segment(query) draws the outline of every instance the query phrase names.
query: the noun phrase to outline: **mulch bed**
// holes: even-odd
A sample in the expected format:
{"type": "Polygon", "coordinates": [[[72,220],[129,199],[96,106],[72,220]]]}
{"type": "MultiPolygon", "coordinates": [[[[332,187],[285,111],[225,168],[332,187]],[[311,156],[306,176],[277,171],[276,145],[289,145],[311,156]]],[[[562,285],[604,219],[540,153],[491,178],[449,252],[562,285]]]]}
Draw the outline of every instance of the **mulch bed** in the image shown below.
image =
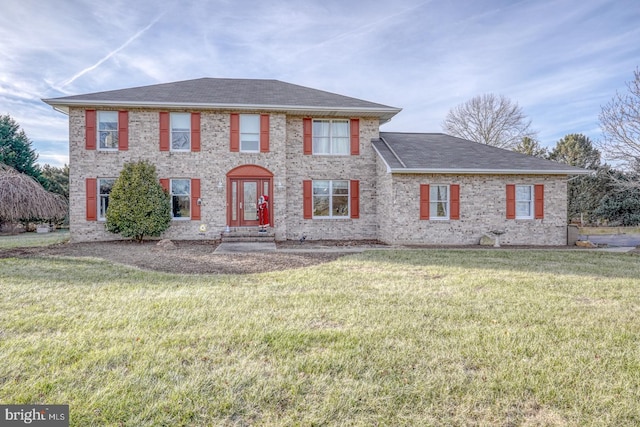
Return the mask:
{"type": "MultiPolygon", "coordinates": [[[[375,240],[365,241],[308,241],[304,242],[294,241],[278,242],[276,246],[284,252],[213,254],[219,242],[213,241],[174,241],[170,247],[159,246],[157,241],[147,241],[140,243],[125,241],[66,243],[42,247],[35,247],[0,250],[0,258],[16,257],[20,258],[57,256],[96,258],[149,270],[183,274],[246,274],[302,268],[332,261],[348,254],[339,249],[362,248],[378,248],[387,246],[375,240]],[[326,251],[322,248],[332,248],[326,251]]],[[[512,249],[546,249],[593,250],[584,248],[570,247],[503,246],[499,249],[490,247],[472,246],[412,246],[408,248],[447,249],[471,248],[489,250],[512,249]]],[[[634,254],[640,254],[640,249],[635,249],[634,254]]]]}

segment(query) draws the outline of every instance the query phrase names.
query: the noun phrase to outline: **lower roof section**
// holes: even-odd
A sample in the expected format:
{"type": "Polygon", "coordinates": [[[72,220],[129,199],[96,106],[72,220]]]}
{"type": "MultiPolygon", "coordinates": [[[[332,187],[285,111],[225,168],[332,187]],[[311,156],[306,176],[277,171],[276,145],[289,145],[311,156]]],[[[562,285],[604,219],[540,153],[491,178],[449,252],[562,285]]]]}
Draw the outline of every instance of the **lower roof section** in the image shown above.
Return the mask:
{"type": "Polygon", "coordinates": [[[573,175],[590,174],[592,171],[491,146],[459,138],[441,133],[414,133],[380,132],[380,138],[372,141],[375,149],[387,166],[387,170],[392,173],[428,173],[451,174],[535,174],[558,175],[573,175]]]}

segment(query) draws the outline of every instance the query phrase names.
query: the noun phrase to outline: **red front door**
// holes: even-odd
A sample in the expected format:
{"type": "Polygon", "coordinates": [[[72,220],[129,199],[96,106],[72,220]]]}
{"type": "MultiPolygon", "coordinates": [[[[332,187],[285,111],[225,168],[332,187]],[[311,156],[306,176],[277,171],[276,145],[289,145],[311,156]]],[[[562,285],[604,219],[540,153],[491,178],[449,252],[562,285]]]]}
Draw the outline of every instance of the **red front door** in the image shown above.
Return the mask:
{"type": "Polygon", "coordinates": [[[269,195],[271,180],[270,178],[230,178],[230,187],[229,202],[230,209],[229,216],[230,226],[258,226],[258,221],[257,210],[258,198],[263,195],[269,195]]]}

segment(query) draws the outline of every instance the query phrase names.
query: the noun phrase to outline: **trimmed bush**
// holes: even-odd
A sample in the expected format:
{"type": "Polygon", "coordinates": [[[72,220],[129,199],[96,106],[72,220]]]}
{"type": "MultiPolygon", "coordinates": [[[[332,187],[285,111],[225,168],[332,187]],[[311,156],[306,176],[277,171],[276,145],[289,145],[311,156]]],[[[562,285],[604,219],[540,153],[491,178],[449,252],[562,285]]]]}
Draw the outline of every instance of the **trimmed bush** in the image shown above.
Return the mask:
{"type": "Polygon", "coordinates": [[[146,237],[156,237],[160,235],[169,227],[171,219],[171,209],[169,197],[158,182],[155,166],[145,161],[125,163],[123,169],[114,184],[109,196],[109,204],[106,214],[106,230],[140,242],[146,237]]]}

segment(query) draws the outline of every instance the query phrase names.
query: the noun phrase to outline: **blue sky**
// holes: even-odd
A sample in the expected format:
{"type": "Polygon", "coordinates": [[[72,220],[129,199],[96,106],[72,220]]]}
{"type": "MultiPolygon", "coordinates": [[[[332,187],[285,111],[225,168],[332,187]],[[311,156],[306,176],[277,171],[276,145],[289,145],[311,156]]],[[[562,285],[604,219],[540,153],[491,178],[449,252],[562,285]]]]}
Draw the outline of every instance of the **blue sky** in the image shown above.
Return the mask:
{"type": "Polygon", "coordinates": [[[402,108],[402,112],[381,128],[386,131],[442,132],[441,123],[451,108],[483,93],[503,94],[518,104],[530,119],[542,145],[551,147],[567,133],[584,133],[595,142],[601,138],[598,120],[600,109],[633,78],[633,72],[640,64],[640,0],[525,0],[521,1],[481,0],[424,1],[416,0],[324,0],[320,1],[288,0],[185,0],[112,0],[105,2],[78,0],[2,0],[0,19],[0,114],[9,114],[24,128],[39,156],[39,162],[59,166],[68,161],[68,118],[43,103],[40,99],[205,77],[258,78],[276,79],[402,108]]]}

